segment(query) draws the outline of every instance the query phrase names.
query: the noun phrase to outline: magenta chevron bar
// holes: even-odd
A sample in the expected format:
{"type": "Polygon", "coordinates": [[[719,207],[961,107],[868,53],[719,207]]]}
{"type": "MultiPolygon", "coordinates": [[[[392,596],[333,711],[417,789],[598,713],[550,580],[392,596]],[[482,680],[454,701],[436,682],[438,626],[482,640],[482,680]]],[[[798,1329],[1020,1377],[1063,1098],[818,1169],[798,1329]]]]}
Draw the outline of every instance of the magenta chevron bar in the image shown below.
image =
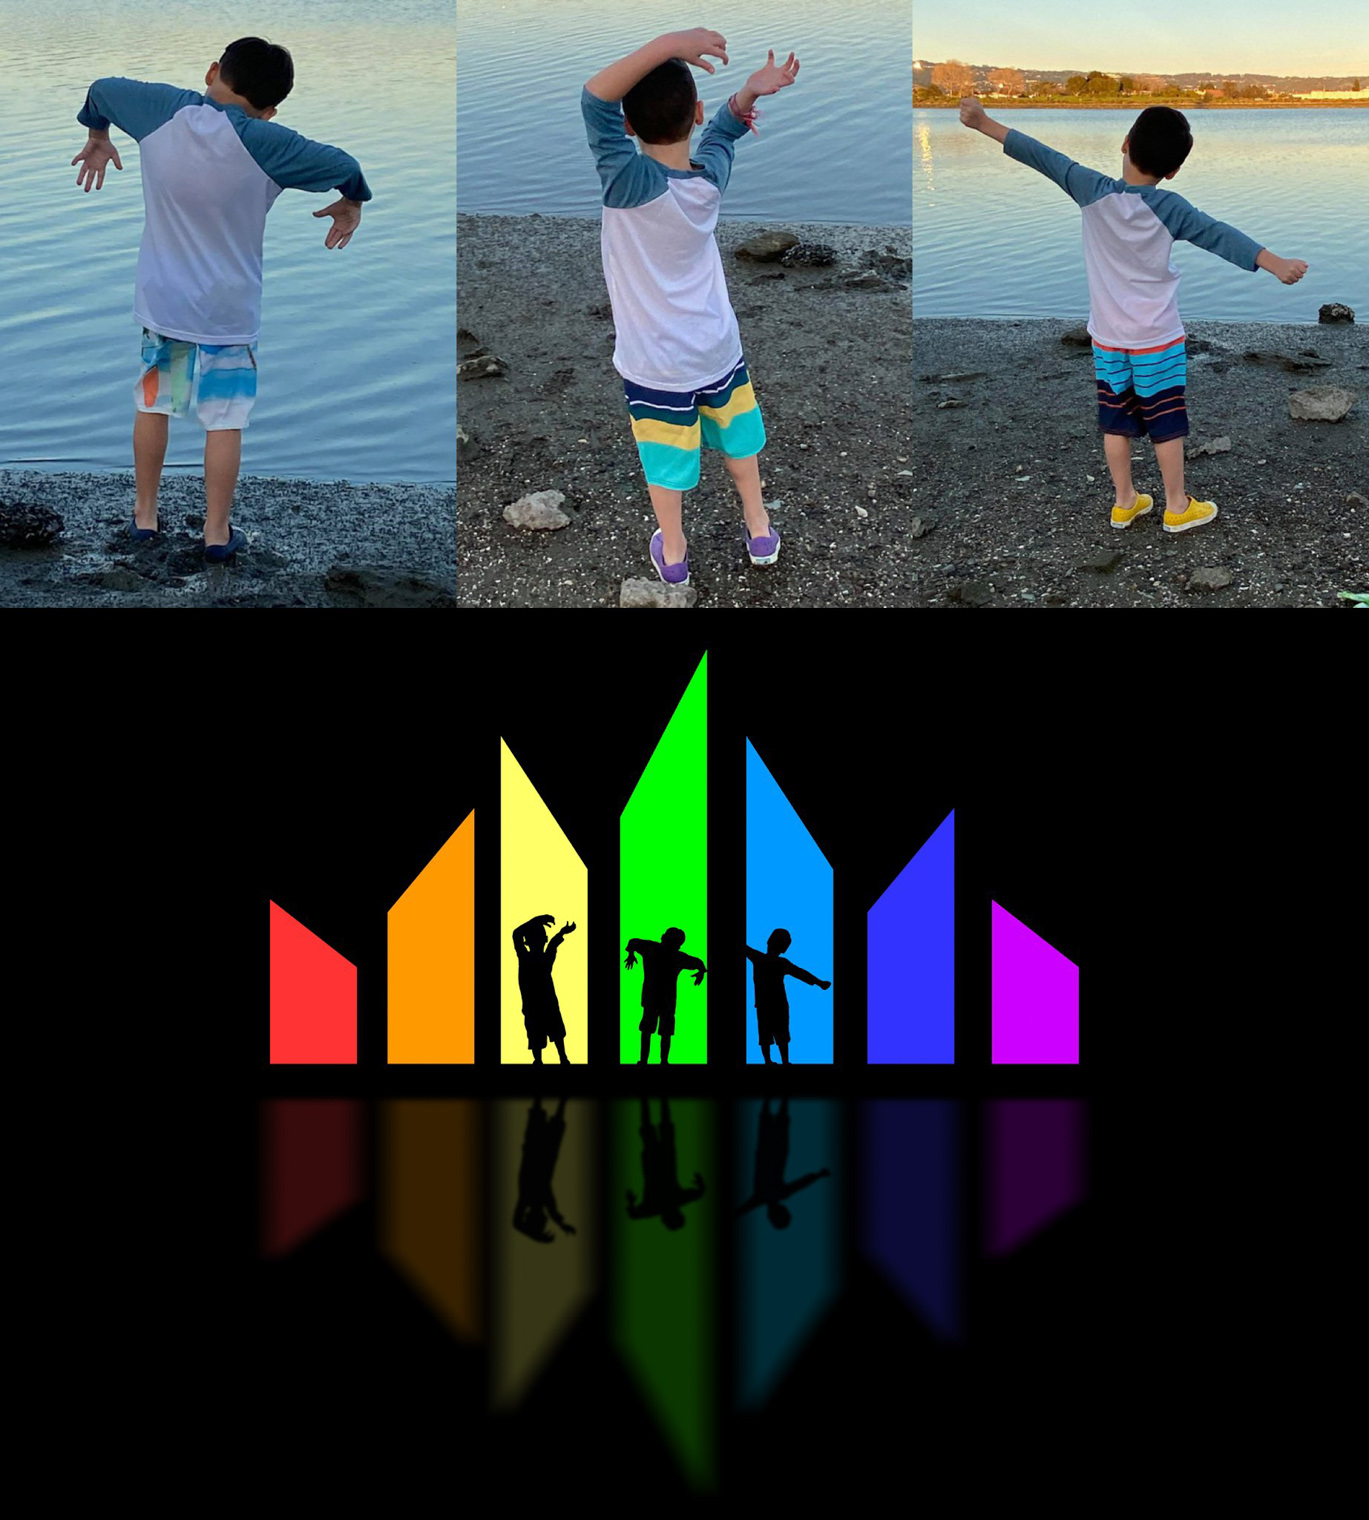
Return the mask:
{"type": "Polygon", "coordinates": [[[869,1063],[954,1064],[954,812],[949,814],[868,912],[868,1026],[867,1059],[869,1063]]]}
{"type": "Polygon", "coordinates": [[[992,906],[992,1060],[994,1064],[1079,1064],[1079,967],[995,902],[992,906]]]}
{"type": "Polygon", "coordinates": [[[275,1064],[357,1064],[357,968],[274,902],[270,904],[270,1063],[275,1064]]]}

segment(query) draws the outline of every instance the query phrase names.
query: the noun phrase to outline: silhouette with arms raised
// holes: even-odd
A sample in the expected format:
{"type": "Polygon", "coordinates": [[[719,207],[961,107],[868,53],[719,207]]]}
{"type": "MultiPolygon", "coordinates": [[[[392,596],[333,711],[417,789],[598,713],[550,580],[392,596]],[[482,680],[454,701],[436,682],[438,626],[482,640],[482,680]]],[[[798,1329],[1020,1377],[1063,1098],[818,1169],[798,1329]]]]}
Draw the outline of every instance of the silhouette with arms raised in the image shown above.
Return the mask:
{"type": "Polygon", "coordinates": [[[789,932],[781,928],[771,932],[764,954],[747,945],[746,954],[753,967],[755,1003],[760,1044],[766,1064],[773,1064],[769,1050],[772,1043],[778,1046],[782,1064],[789,1064],[789,1006],[784,981],[787,976],[828,991],[832,985],[785,959],[784,954],[792,942],[789,932]]]}
{"type": "Polygon", "coordinates": [[[575,1228],[564,1220],[557,1207],[552,1185],[552,1178],[566,1126],[564,1117],[566,1098],[561,1099],[553,1116],[548,1117],[538,1097],[529,1109],[523,1144],[518,1181],[519,1194],[513,1217],[514,1228],[531,1239],[543,1243],[550,1243],[556,1238],[547,1228],[548,1217],[566,1234],[575,1234],[575,1228]]]}
{"type": "Polygon", "coordinates": [[[561,1063],[568,1063],[564,1043],[566,1033],[552,977],[552,968],[562,940],[577,927],[569,921],[548,941],[547,928],[555,922],[554,915],[544,914],[527,921],[513,931],[513,944],[518,961],[519,985],[528,1043],[535,1064],[542,1064],[542,1053],[549,1041],[555,1044],[561,1063]]]}

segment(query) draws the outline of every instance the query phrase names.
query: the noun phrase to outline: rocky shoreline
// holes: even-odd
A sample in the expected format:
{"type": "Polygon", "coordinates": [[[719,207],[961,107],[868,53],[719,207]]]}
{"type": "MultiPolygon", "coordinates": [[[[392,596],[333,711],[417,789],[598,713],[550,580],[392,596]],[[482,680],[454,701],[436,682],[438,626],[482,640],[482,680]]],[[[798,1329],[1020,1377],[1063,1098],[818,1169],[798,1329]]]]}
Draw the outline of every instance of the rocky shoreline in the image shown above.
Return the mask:
{"type": "MultiPolygon", "coordinates": [[[[760,460],[765,494],[785,544],[774,569],[754,570],[747,563],[735,495],[720,463],[706,454],[702,480],[684,504],[697,606],[890,606],[905,600],[905,571],[913,558],[909,290],[910,229],[789,223],[789,240],[805,247],[789,258],[738,258],[738,248],[774,225],[724,220],[717,230],[729,287],[769,440],[760,460]]],[[[601,269],[598,219],[461,215],[458,219],[458,449],[460,602],[471,607],[619,606],[628,580],[653,576],[646,549],[654,523],[612,358],[612,320],[601,269]],[[520,498],[559,491],[565,525],[551,531],[517,526],[504,515],[520,498]]]]}
{"type": "MultiPolygon", "coordinates": [[[[1095,419],[1091,348],[1075,322],[917,318],[914,324],[914,504],[922,529],[911,606],[1351,606],[1336,593],[1369,590],[1369,348],[1362,327],[1190,322],[1188,490],[1220,506],[1216,523],[1181,535],[1164,534],[1157,511],[1120,533],[1108,521],[1113,497],[1095,419]],[[1359,400],[1337,421],[1296,421],[1289,404],[1294,391],[1344,388],[1359,400]]],[[[1134,448],[1136,486],[1163,499],[1151,446],[1134,448]]]]}
{"type": "Polygon", "coordinates": [[[404,484],[359,484],[244,477],[239,485],[233,523],[247,532],[250,546],[226,566],[207,566],[202,554],[203,478],[166,475],[161,486],[161,535],[147,544],[135,544],[125,531],[134,502],[132,473],[10,471],[0,471],[0,606],[221,606],[392,607],[456,606],[455,493],[452,487],[404,484]]]}

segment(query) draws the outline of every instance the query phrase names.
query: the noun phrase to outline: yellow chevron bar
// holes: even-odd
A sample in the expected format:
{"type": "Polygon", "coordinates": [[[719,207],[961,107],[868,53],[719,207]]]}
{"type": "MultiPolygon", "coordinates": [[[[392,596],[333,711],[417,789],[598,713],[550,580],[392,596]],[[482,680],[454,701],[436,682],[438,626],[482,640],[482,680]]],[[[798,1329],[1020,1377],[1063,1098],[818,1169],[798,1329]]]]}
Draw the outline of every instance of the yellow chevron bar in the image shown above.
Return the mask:
{"type": "Polygon", "coordinates": [[[388,914],[388,1061],[392,1064],[471,1064],[474,1060],[474,813],[470,814],[412,883],[388,914]]]}

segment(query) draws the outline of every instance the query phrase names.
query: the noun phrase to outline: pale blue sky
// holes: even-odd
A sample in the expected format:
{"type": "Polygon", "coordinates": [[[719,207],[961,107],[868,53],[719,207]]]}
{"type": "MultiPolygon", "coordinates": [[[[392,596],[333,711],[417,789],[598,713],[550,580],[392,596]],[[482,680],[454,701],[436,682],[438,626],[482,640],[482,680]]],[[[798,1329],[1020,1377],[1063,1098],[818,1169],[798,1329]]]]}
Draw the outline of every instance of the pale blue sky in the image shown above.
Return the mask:
{"type": "Polygon", "coordinates": [[[914,0],[914,58],[938,61],[953,57],[969,62],[1042,69],[1122,68],[1156,73],[1201,71],[1336,76],[1360,71],[1369,78],[1369,4],[1361,0],[1209,0],[1187,6],[1138,5],[1104,7],[1083,0],[914,0]]]}

